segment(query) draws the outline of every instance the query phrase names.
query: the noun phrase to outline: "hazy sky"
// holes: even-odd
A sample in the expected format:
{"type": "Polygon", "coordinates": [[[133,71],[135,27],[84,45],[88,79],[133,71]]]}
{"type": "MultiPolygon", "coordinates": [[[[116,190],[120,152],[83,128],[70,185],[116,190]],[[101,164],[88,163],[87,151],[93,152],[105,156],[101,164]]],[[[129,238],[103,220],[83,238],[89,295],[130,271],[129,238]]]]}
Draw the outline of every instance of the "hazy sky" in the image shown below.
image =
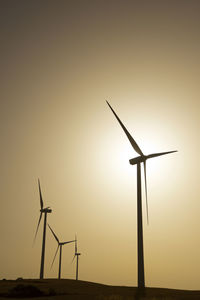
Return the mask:
{"type": "MultiPolygon", "coordinates": [[[[199,155],[200,143],[199,137],[200,125],[199,119],[200,103],[199,81],[200,65],[200,1],[190,0],[171,1],[85,0],[60,1],[0,0],[0,76],[1,80],[0,97],[1,168],[0,195],[1,202],[0,219],[1,246],[0,251],[1,278],[35,278],[39,277],[42,234],[42,225],[33,248],[32,243],[39,216],[39,198],[37,178],[40,178],[45,206],[51,206],[53,213],[48,216],[48,222],[61,240],[71,240],[77,232],[79,250],[82,254],[80,258],[80,279],[115,285],[137,285],[136,192],[136,167],[129,165],[129,159],[136,156],[121,128],[105,103],[105,98],[109,101],[145,154],[163,151],[178,150],[178,153],[147,161],[147,171],[150,223],[147,227],[144,204],[145,269],[146,286],[193,289],[200,289],[200,196],[199,175],[200,159],[199,155]]],[[[57,244],[48,229],[46,247],[45,277],[57,277],[58,260],[50,267],[57,244]]],[[[66,245],[63,249],[63,262],[62,277],[75,278],[75,264],[70,264],[74,251],[74,245],[66,245]]]]}

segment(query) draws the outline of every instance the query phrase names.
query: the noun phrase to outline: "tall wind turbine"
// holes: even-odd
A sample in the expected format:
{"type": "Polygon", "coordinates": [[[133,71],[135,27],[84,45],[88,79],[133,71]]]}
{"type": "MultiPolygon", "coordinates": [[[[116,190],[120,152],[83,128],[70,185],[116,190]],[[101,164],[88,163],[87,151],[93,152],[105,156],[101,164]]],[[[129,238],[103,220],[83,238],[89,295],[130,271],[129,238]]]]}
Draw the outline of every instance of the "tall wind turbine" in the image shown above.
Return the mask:
{"type": "Polygon", "coordinates": [[[136,157],[129,160],[130,164],[133,165],[137,164],[137,233],[138,261],[138,287],[140,288],[144,288],[145,286],[144,265],[144,261],[143,240],[143,233],[142,212],[142,198],[141,187],[142,189],[141,182],[141,163],[143,163],[144,168],[145,190],[146,197],[147,217],[147,222],[148,220],[148,212],[147,191],[146,166],[146,160],[150,158],[156,157],[167,154],[176,152],[178,151],[171,151],[159,153],[156,153],[148,155],[144,155],[142,151],[136,142],[125,127],[113,109],[110,104],[106,101],[108,105],[118,121],[130,142],[133,148],[133,149],[140,155],[136,157]]]}
{"type": "Polygon", "coordinates": [[[61,277],[61,267],[62,251],[62,246],[69,243],[75,242],[75,240],[63,242],[60,242],[58,238],[48,223],[49,228],[51,231],[58,244],[58,247],[57,247],[55,255],[53,260],[52,263],[51,267],[52,267],[54,262],[59,248],[60,248],[59,260],[59,264],[58,279],[62,278],[61,277]]]}
{"type": "Polygon", "coordinates": [[[46,232],[47,214],[52,212],[52,210],[48,207],[44,208],[43,205],[44,207],[42,196],[40,184],[39,178],[38,180],[39,191],[40,201],[40,205],[41,209],[40,210],[40,214],[38,223],[35,235],[34,240],[35,241],[39,227],[42,218],[42,214],[44,214],[44,223],[43,234],[42,247],[41,260],[40,275],[40,279],[43,279],[44,275],[44,266],[45,254],[45,250],[46,232]]]}
{"type": "Polygon", "coordinates": [[[77,246],[77,236],[75,236],[75,253],[72,261],[74,261],[74,260],[76,256],[76,280],[78,280],[78,268],[79,264],[78,266],[79,261],[79,257],[81,254],[82,253],[78,253],[77,246]]]}

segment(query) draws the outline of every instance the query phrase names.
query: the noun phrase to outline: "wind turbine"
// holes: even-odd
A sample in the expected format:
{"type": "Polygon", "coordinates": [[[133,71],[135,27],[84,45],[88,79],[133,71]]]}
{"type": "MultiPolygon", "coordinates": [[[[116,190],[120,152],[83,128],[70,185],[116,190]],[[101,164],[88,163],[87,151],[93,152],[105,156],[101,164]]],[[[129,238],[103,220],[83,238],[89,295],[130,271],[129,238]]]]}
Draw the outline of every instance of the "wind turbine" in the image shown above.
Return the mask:
{"type": "Polygon", "coordinates": [[[60,248],[59,260],[59,264],[58,279],[62,278],[61,277],[61,267],[62,251],[62,246],[69,243],[75,242],[75,240],[64,242],[60,242],[58,238],[48,223],[48,226],[52,233],[58,244],[58,247],[57,247],[55,255],[53,260],[52,263],[51,267],[52,267],[54,262],[59,248],[60,248]]]}
{"type": "Polygon", "coordinates": [[[82,253],[78,253],[77,250],[77,236],[75,236],[75,252],[72,262],[73,262],[76,256],[76,280],[78,280],[78,267],[79,257],[81,254],[82,253]]]}
{"type": "Polygon", "coordinates": [[[171,151],[151,154],[149,155],[144,155],[142,151],[136,142],[125,127],[113,109],[110,104],[106,101],[108,105],[118,121],[130,142],[133,148],[133,149],[140,155],[136,157],[129,160],[130,164],[133,165],[137,164],[137,236],[138,258],[138,287],[141,288],[145,288],[144,263],[143,238],[143,233],[142,212],[142,208],[141,177],[141,163],[143,163],[144,168],[145,190],[146,197],[147,217],[147,223],[148,221],[148,211],[147,190],[146,167],[146,160],[150,158],[156,157],[176,152],[178,151],[171,151]]]}
{"type": "Polygon", "coordinates": [[[41,190],[39,178],[38,181],[39,190],[40,200],[40,205],[41,209],[40,210],[40,214],[38,223],[35,235],[34,240],[35,241],[39,227],[42,218],[42,214],[44,214],[44,223],[43,234],[42,247],[41,260],[40,275],[40,279],[43,279],[44,275],[44,266],[45,254],[45,250],[46,232],[47,214],[52,212],[52,210],[48,207],[44,208],[41,190]]]}

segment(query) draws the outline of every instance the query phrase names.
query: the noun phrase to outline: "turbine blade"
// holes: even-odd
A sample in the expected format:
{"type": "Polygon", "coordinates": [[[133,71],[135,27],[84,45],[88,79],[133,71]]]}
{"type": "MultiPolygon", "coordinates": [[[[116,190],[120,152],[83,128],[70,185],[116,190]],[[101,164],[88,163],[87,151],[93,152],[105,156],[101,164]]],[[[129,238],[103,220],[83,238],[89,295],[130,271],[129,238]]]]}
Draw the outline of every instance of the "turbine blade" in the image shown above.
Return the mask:
{"type": "Polygon", "coordinates": [[[52,268],[54,262],[57,254],[58,253],[59,245],[60,244],[58,244],[54,257],[52,262],[51,267],[52,268]]]}
{"type": "Polygon", "coordinates": [[[125,133],[129,140],[129,141],[131,144],[133,148],[139,155],[143,156],[143,154],[141,150],[134,139],[133,138],[128,131],[119,118],[111,106],[108,101],[106,101],[108,105],[118,121],[125,133]]]}
{"type": "Polygon", "coordinates": [[[75,255],[77,252],[77,236],[75,234],[75,255]]]}
{"type": "Polygon", "coordinates": [[[40,223],[42,217],[42,213],[41,211],[39,218],[38,224],[37,225],[36,232],[34,238],[33,244],[34,244],[38,231],[40,223]]]}
{"type": "Polygon", "coordinates": [[[58,243],[59,243],[59,239],[58,238],[48,223],[48,226],[52,233],[58,243]]]}
{"type": "Polygon", "coordinates": [[[62,244],[64,245],[70,243],[75,242],[75,240],[73,240],[71,241],[63,242],[62,244]]]}
{"type": "Polygon", "coordinates": [[[40,180],[38,179],[39,192],[40,198],[40,204],[42,210],[43,208],[43,202],[41,190],[40,184],[40,180]]]}
{"type": "Polygon", "coordinates": [[[176,149],[175,151],[171,151],[158,153],[148,155],[147,158],[147,159],[150,158],[156,157],[168,154],[173,153],[178,151],[176,149]]]}
{"type": "Polygon", "coordinates": [[[71,262],[71,264],[72,264],[76,256],[75,254],[71,262]]]}
{"type": "Polygon", "coordinates": [[[145,186],[145,191],[146,201],[146,205],[147,219],[147,224],[149,224],[149,219],[148,206],[147,191],[147,186],[146,171],[146,159],[143,163],[144,167],[144,172],[145,186]]]}

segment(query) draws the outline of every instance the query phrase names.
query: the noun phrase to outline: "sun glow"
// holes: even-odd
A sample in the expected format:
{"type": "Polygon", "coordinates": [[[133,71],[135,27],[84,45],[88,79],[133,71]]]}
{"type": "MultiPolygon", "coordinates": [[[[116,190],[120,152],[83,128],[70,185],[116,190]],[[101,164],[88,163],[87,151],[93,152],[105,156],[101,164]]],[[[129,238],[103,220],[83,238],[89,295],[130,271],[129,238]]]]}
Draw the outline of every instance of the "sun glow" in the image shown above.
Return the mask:
{"type": "MultiPolygon", "coordinates": [[[[102,178],[102,180],[105,180],[105,175],[107,178],[107,182],[111,182],[107,185],[111,184],[115,186],[115,188],[120,190],[123,186],[124,189],[131,188],[129,189],[136,188],[136,166],[129,163],[129,160],[140,155],[134,151],[127,138],[123,134],[123,130],[120,137],[120,134],[112,135],[111,139],[111,133],[104,135],[104,139],[106,147],[102,148],[98,147],[98,162],[96,166],[98,173],[102,178]],[[106,173],[105,170],[105,165],[106,167],[106,173]]],[[[162,166],[160,158],[155,158],[147,160],[147,182],[156,182],[157,177],[161,170],[162,166]],[[148,179],[150,175],[151,179],[148,179]]],[[[150,144],[146,143],[141,143],[141,146],[139,145],[142,151],[147,155],[156,152],[154,147],[153,149],[153,143],[150,144]]],[[[141,167],[142,177],[142,181],[144,181],[143,163],[141,167]]]]}

